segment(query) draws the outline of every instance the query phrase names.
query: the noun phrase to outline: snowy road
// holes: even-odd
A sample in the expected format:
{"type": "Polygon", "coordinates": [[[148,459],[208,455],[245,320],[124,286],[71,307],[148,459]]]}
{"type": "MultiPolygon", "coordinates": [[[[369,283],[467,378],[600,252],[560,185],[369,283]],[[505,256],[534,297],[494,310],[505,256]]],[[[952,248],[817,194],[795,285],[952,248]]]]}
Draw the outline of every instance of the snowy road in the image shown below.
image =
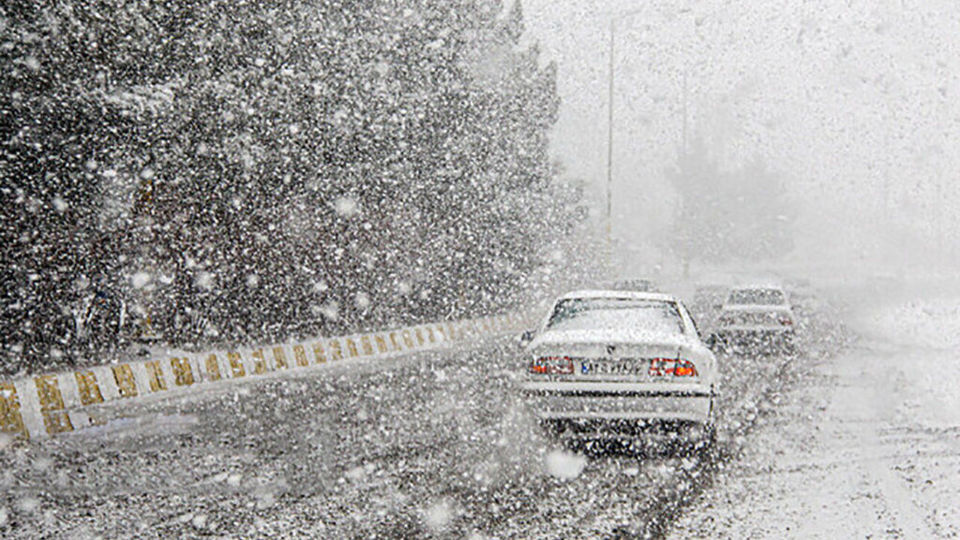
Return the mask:
{"type": "Polygon", "coordinates": [[[717,485],[673,531],[675,537],[774,538],[948,538],[960,536],[960,488],[955,481],[960,468],[960,395],[956,391],[960,378],[960,364],[957,360],[959,303],[914,301],[901,305],[875,306],[855,314],[852,322],[861,339],[844,355],[818,359],[809,365],[804,380],[763,427],[749,435],[744,457],[717,478],[717,485]]]}
{"type": "Polygon", "coordinates": [[[824,358],[841,343],[824,316],[810,316],[808,354],[792,360],[778,357],[730,358],[725,361],[720,456],[703,460],[665,455],[638,455],[622,452],[586,458],[560,451],[555,444],[541,438],[515,397],[508,372],[516,358],[512,339],[491,340],[469,350],[433,352],[377,363],[332,366],[326,370],[279,379],[245,383],[202,394],[111,411],[105,426],[53,440],[43,446],[15,444],[0,454],[4,495],[0,526],[17,536],[117,536],[164,537],[203,534],[257,536],[346,537],[382,536],[573,537],[663,535],[675,524],[679,510],[724,475],[725,463],[740,453],[752,427],[776,409],[783,392],[814,358],[824,358]]]}

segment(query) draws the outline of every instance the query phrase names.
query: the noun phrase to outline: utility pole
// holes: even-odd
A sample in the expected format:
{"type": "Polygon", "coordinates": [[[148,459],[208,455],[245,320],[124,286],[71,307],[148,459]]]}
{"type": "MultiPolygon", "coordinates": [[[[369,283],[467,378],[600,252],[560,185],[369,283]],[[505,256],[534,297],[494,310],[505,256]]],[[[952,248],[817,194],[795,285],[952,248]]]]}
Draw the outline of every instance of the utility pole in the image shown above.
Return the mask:
{"type": "Polygon", "coordinates": [[[613,170],[613,122],[615,62],[615,19],[611,18],[609,28],[609,54],[608,99],[608,123],[607,146],[607,174],[606,197],[606,236],[607,246],[610,250],[612,256],[612,192],[613,170]]]}
{"type": "Polygon", "coordinates": [[[936,229],[937,261],[941,269],[945,262],[945,229],[944,224],[945,212],[943,211],[944,201],[943,177],[938,169],[935,180],[936,186],[936,199],[935,197],[937,211],[936,216],[936,229]]]}
{"type": "Polygon", "coordinates": [[[682,152],[684,156],[686,155],[688,146],[688,71],[685,64],[683,74],[682,101],[682,113],[683,117],[682,122],[682,152]]]}
{"type": "MultiPolygon", "coordinates": [[[[681,152],[681,160],[685,160],[687,155],[688,141],[688,74],[686,64],[684,66],[682,81],[682,129],[681,152]]],[[[689,278],[690,260],[689,247],[683,249],[682,274],[684,278],[689,278]]],[[[679,223],[683,218],[683,196],[681,193],[678,198],[677,219],[679,223]]],[[[689,242],[690,238],[685,238],[685,242],[689,242]]]]}

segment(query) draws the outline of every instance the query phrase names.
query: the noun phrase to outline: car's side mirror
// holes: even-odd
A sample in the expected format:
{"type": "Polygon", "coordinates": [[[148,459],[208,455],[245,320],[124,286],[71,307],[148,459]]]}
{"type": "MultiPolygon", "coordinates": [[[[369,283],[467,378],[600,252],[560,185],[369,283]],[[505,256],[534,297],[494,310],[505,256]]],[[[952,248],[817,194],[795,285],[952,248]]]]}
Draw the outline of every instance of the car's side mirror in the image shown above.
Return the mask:
{"type": "Polygon", "coordinates": [[[521,348],[526,347],[529,343],[533,341],[534,337],[534,330],[526,330],[520,335],[518,339],[518,343],[521,348]]]}
{"type": "Polygon", "coordinates": [[[714,350],[716,349],[719,342],[718,337],[715,333],[711,333],[704,341],[704,342],[709,349],[714,350]]]}

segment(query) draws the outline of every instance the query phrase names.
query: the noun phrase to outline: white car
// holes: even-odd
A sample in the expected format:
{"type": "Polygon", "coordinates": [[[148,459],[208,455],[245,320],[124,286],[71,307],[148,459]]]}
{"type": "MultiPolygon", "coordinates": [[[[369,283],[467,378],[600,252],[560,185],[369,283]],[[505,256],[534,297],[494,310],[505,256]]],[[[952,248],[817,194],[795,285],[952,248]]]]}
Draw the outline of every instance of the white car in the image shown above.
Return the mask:
{"type": "Polygon", "coordinates": [[[718,316],[728,295],[729,287],[725,285],[708,283],[700,283],[696,287],[688,307],[698,323],[701,329],[706,328],[711,329],[716,326],[718,316]]]}
{"type": "Polygon", "coordinates": [[[693,320],[679,300],[667,294],[621,291],[580,291],[564,295],[556,301],[550,314],[537,331],[525,333],[526,372],[521,387],[526,400],[547,427],[565,439],[589,440],[594,439],[620,440],[675,439],[709,444],[713,439],[716,400],[719,378],[716,358],[702,340],[693,320]]]}
{"type": "Polygon", "coordinates": [[[659,289],[653,280],[642,278],[630,278],[628,279],[622,279],[613,283],[610,288],[614,290],[621,291],[650,292],[659,292],[659,289]]]}
{"type": "Polygon", "coordinates": [[[718,345],[729,349],[754,351],[763,350],[773,350],[791,352],[795,351],[796,325],[796,318],[784,288],[774,285],[735,286],[730,292],[718,318],[717,327],[711,339],[718,345]]]}

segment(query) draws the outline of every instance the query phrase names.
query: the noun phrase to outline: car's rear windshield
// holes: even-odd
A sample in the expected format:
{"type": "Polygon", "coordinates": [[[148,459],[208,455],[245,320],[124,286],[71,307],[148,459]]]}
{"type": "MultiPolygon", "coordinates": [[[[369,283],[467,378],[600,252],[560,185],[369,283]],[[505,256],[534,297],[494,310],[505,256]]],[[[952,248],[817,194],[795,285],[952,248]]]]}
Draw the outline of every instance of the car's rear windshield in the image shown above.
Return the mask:
{"type": "Polygon", "coordinates": [[[548,330],[589,330],[598,329],[634,332],[679,334],[683,333],[683,324],[677,305],[669,301],[613,298],[578,298],[561,300],[557,303],[547,325],[548,330]]]}
{"type": "Polygon", "coordinates": [[[739,289],[731,292],[728,301],[729,304],[742,305],[781,305],[786,303],[786,299],[783,291],[776,289],[739,289]]]}

